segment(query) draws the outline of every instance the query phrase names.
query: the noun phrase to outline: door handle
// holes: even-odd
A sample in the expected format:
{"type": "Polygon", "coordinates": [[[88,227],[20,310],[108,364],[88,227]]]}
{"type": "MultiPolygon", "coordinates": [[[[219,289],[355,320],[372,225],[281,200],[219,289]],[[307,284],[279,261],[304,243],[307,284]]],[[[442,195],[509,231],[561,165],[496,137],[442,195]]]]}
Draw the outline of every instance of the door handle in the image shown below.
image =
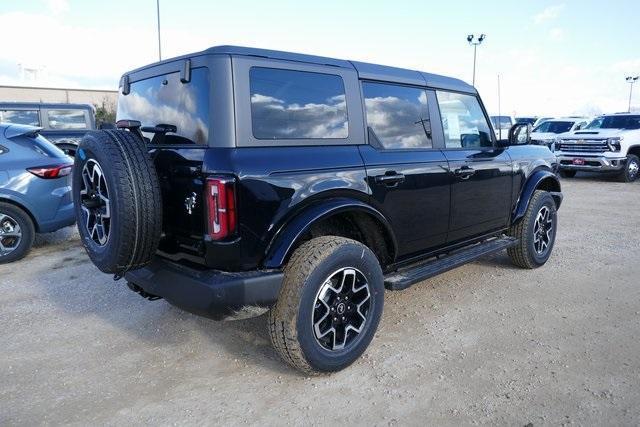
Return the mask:
{"type": "Polygon", "coordinates": [[[454,170],[454,175],[459,178],[465,180],[469,178],[473,175],[475,174],[475,169],[471,168],[467,166],[463,166],[463,167],[454,170]]]}
{"type": "Polygon", "coordinates": [[[405,180],[405,175],[398,173],[387,173],[389,174],[375,176],[374,179],[376,183],[385,185],[391,187],[395,186],[405,180]]]}

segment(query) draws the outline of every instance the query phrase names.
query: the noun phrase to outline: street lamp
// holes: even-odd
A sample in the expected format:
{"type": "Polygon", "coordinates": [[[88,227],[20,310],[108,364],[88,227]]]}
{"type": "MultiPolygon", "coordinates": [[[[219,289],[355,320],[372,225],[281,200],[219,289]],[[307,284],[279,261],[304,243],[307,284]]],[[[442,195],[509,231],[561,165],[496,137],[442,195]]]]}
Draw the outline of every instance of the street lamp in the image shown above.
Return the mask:
{"type": "Polygon", "coordinates": [[[628,108],[628,112],[631,112],[631,107],[632,93],[633,85],[640,77],[640,76],[628,76],[624,79],[630,84],[630,91],[628,108]]]}
{"type": "Polygon", "coordinates": [[[477,39],[474,34],[469,34],[467,38],[468,43],[474,47],[474,51],[473,72],[473,86],[475,86],[476,62],[476,56],[477,46],[481,44],[486,37],[486,34],[481,34],[477,39]]]}

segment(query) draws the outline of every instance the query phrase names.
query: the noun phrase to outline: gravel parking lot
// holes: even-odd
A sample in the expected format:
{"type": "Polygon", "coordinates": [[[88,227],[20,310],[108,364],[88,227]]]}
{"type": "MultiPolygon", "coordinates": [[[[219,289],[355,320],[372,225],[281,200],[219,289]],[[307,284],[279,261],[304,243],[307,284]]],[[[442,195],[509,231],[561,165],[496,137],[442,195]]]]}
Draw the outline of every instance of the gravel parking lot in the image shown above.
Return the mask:
{"type": "Polygon", "coordinates": [[[640,244],[639,237],[640,183],[624,184],[598,177],[585,176],[563,181],[565,200],[559,214],[559,229],[555,251],[546,267],[529,272],[512,267],[505,253],[455,270],[401,292],[387,292],[385,312],[378,333],[366,355],[347,370],[330,376],[305,378],[281,362],[270,346],[264,317],[243,321],[220,323],[185,313],[162,301],[148,302],[130,291],[124,282],[99,273],[88,260],[72,228],[39,238],[37,246],[26,259],[0,268],[0,425],[69,424],[282,424],[306,425],[335,423],[387,425],[462,424],[639,424],[640,420],[640,244]]]}

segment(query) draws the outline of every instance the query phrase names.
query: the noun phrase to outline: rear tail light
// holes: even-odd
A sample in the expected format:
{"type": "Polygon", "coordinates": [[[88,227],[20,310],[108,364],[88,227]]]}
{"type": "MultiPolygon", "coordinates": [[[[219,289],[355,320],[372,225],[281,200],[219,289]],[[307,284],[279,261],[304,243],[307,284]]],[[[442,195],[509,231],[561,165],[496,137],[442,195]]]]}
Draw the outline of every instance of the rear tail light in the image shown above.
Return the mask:
{"type": "Polygon", "coordinates": [[[208,235],[214,240],[219,240],[231,235],[236,231],[237,221],[237,216],[235,198],[235,181],[233,178],[221,177],[211,177],[206,179],[206,194],[208,230],[208,235]]]}
{"type": "Polygon", "coordinates": [[[64,164],[62,165],[46,166],[27,168],[29,172],[41,178],[46,179],[53,179],[58,178],[69,175],[71,172],[73,164],[64,164]]]}

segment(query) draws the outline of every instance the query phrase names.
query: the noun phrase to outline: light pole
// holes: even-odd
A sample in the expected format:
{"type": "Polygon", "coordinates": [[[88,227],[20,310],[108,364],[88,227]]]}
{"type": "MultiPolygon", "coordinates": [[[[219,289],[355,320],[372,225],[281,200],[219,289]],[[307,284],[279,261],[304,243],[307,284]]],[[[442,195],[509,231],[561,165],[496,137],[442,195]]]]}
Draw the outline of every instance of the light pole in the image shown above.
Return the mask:
{"type": "Polygon", "coordinates": [[[473,76],[472,85],[475,86],[476,62],[476,56],[477,46],[481,44],[486,37],[486,35],[485,34],[481,34],[478,38],[475,38],[475,35],[471,34],[467,36],[467,40],[469,44],[473,46],[474,50],[473,72],[473,76]]]}
{"type": "Polygon", "coordinates": [[[157,22],[158,42],[158,50],[159,60],[161,61],[162,58],[161,53],[161,42],[160,23],[160,13],[159,0],[156,1],[157,5],[157,22]]]}
{"type": "Polygon", "coordinates": [[[628,111],[629,113],[631,109],[632,93],[633,85],[640,77],[640,76],[629,76],[624,79],[630,84],[629,104],[628,105],[628,111]]]}

